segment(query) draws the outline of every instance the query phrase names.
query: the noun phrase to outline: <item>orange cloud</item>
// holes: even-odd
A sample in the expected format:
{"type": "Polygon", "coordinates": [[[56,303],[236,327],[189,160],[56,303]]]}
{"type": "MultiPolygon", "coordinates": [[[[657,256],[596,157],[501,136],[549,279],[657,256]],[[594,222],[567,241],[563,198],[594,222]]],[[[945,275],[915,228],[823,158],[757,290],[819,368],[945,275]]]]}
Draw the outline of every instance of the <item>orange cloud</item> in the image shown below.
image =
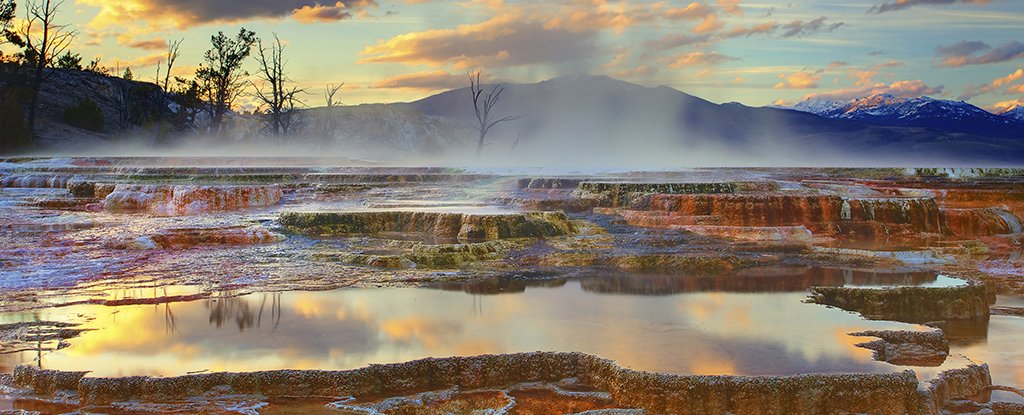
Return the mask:
{"type": "Polygon", "coordinates": [[[182,29],[199,25],[221,22],[236,22],[245,20],[266,18],[273,19],[293,16],[300,21],[309,22],[346,19],[369,8],[374,8],[378,6],[375,0],[353,0],[346,2],[339,1],[331,5],[323,5],[318,1],[300,0],[260,1],[236,0],[200,1],[190,0],[77,0],[77,3],[98,8],[98,13],[89,23],[94,28],[119,27],[145,27],[149,29],[174,28],[182,29]]]}
{"type": "Polygon", "coordinates": [[[698,34],[702,34],[715,32],[722,28],[725,23],[720,20],[717,15],[711,14],[706,17],[701,23],[694,27],[693,32],[698,34]]]}
{"type": "MultiPolygon", "coordinates": [[[[982,95],[994,92],[1024,77],[1024,66],[1011,73],[1003,77],[998,78],[981,86],[969,85],[959,99],[966,100],[982,95]]],[[[1007,88],[1004,94],[1017,93],[1024,93],[1024,85],[1015,85],[1007,88]]]]}
{"type": "Polygon", "coordinates": [[[716,4],[725,14],[743,16],[743,11],[740,5],[740,0],[716,0],[716,4]]]}
{"type": "Polygon", "coordinates": [[[716,10],[704,3],[697,2],[693,2],[683,7],[672,8],[665,10],[664,15],[668,20],[693,20],[702,19],[714,14],[716,10]]]}
{"type": "Polygon", "coordinates": [[[1017,107],[1024,107],[1024,99],[1016,99],[1012,100],[997,102],[989,106],[988,108],[991,112],[996,113],[1001,113],[1013,109],[1017,107]]]}
{"type": "Polygon", "coordinates": [[[538,20],[531,19],[522,12],[510,11],[480,23],[463,25],[450,29],[438,29],[403,34],[364,48],[360,53],[364,57],[358,63],[377,63],[382,62],[437,66],[450,64],[457,68],[505,66],[552,63],[575,60],[592,55],[596,50],[596,32],[576,32],[560,27],[553,27],[538,20]]]}
{"type": "Polygon", "coordinates": [[[588,1],[577,1],[557,12],[553,18],[547,19],[545,27],[551,29],[564,29],[575,32],[585,32],[606,29],[611,29],[616,33],[622,33],[626,29],[641,23],[652,21],[659,16],[660,4],[634,6],[626,2],[611,3],[605,0],[590,0],[588,1]]]}
{"type": "Polygon", "coordinates": [[[436,71],[405,74],[386,78],[371,85],[370,88],[381,89],[387,88],[394,89],[406,89],[430,91],[451,89],[465,86],[468,82],[466,75],[457,75],[441,70],[436,71]]]}
{"type": "Polygon", "coordinates": [[[703,65],[714,65],[731,60],[735,60],[735,58],[716,52],[708,52],[698,51],[696,52],[686,53],[676,56],[669,61],[668,66],[672,68],[679,68],[703,65]]]}
{"type": "Polygon", "coordinates": [[[819,72],[813,72],[802,71],[789,74],[780,74],[779,77],[782,81],[774,85],[774,89],[812,89],[818,87],[818,82],[823,77],[819,72]]]}
{"type": "Polygon", "coordinates": [[[332,5],[326,5],[316,4],[303,6],[292,11],[292,17],[297,21],[304,23],[314,23],[333,22],[353,17],[353,11],[360,13],[365,13],[364,8],[376,4],[367,0],[357,0],[359,1],[346,3],[339,1],[332,5]]]}

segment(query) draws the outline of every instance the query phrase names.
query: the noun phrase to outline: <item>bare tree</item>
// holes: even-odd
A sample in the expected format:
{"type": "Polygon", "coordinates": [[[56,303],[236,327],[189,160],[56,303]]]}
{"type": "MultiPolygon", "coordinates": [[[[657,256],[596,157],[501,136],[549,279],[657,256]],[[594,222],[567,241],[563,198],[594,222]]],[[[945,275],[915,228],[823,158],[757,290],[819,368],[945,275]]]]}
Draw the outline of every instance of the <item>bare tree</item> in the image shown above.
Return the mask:
{"type": "Polygon", "coordinates": [[[297,100],[296,96],[305,90],[288,84],[292,83],[285,71],[286,62],[283,57],[284,45],[275,32],[273,41],[267,49],[261,40],[258,41],[257,60],[259,67],[259,73],[260,83],[252,82],[255,91],[255,95],[267,108],[265,112],[268,117],[269,130],[274,136],[287,135],[289,131],[292,116],[297,100]]]}
{"type": "Polygon", "coordinates": [[[336,86],[331,84],[328,84],[324,94],[326,107],[329,109],[334,107],[337,103],[335,101],[335,97],[339,90],[344,86],[344,82],[336,86]]]}
{"type": "Polygon", "coordinates": [[[165,59],[157,64],[157,74],[154,82],[165,92],[170,92],[170,83],[172,76],[173,67],[180,54],[180,45],[184,39],[174,40],[168,41],[165,59]],[[161,78],[161,70],[166,66],[166,70],[162,79],[161,78]]]}
{"type": "Polygon", "coordinates": [[[224,115],[231,109],[235,100],[243,91],[248,73],[240,69],[244,61],[250,54],[251,50],[257,39],[254,32],[242,28],[236,37],[230,39],[222,31],[211,37],[212,47],[204,55],[204,62],[197,71],[196,76],[199,83],[204,86],[208,108],[211,116],[210,125],[210,132],[220,132],[223,128],[224,115]]]}
{"type": "Polygon", "coordinates": [[[322,148],[325,147],[333,136],[336,125],[335,122],[334,108],[339,104],[335,98],[340,89],[344,86],[344,82],[338,85],[328,84],[324,92],[325,106],[323,114],[318,122],[320,131],[320,144],[322,148]]]}
{"type": "Polygon", "coordinates": [[[55,23],[56,17],[65,0],[32,0],[26,4],[26,20],[19,33],[25,44],[25,59],[33,69],[30,85],[31,89],[30,106],[28,113],[28,126],[30,130],[34,130],[39,93],[42,86],[53,73],[47,73],[46,69],[54,64],[57,57],[65,53],[77,35],[74,30],[70,30],[68,25],[60,25],[55,23]]]}
{"type": "Polygon", "coordinates": [[[468,73],[474,109],[478,124],[473,127],[479,131],[477,146],[477,157],[481,157],[484,145],[490,144],[485,142],[486,136],[490,129],[501,123],[516,120],[522,118],[524,114],[503,117],[499,118],[493,114],[494,108],[500,100],[501,95],[505,89],[501,84],[493,85],[488,93],[484,96],[485,89],[480,80],[482,71],[468,73]]]}

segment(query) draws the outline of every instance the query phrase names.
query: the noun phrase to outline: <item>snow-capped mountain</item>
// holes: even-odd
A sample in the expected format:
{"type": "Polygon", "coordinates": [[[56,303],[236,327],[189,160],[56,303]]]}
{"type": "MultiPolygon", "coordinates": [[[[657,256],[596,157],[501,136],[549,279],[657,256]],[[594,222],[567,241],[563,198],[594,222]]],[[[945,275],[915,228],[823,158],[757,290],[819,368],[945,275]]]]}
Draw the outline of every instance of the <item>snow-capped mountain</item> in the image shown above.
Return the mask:
{"type": "Polygon", "coordinates": [[[1024,122],[1024,106],[1018,105],[1000,112],[999,115],[1003,117],[1008,118],[1019,121],[1024,122]]]}
{"type": "Polygon", "coordinates": [[[1020,137],[1024,129],[1024,120],[996,115],[966,102],[937,99],[925,96],[913,98],[902,98],[887,94],[876,94],[847,102],[823,100],[806,100],[794,106],[795,110],[812,113],[826,118],[855,120],[877,125],[908,127],[931,128],[964,133],[983,133],[987,135],[1020,137]]]}

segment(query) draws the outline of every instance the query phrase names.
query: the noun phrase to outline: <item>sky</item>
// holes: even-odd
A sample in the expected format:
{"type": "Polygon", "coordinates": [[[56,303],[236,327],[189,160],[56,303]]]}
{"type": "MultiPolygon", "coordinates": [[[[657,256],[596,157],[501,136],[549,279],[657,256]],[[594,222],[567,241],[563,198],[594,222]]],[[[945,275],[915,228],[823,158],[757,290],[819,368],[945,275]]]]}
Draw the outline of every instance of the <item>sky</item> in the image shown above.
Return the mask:
{"type": "MultiPolygon", "coordinates": [[[[137,78],[154,78],[168,39],[184,39],[175,75],[192,75],[216,31],[234,34],[243,26],[267,40],[276,33],[286,44],[287,67],[293,80],[307,91],[302,101],[309,106],[323,106],[325,86],[345,82],[338,98],[345,104],[408,101],[467,84],[466,71],[480,69],[491,82],[534,82],[569,74],[606,75],[648,86],[666,85],[715,102],[739,102],[752,106],[792,104],[808,98],[849,100],[881,92],[910,98],[922,95],[965,101],[995,111],[1024,101],[1024,0],[962,0],[750,1],[746,0],[650,1],[557,0],[553,1],[479,0],[353,0],[344,2],[292,0],[67,0],[58,18],[79,32],[74,48],[86,61],[99,56],[106,67],[131,67],[137,78]]],[[[255,72],[255,60],[249,60],[248,70],[255,72]]]]}

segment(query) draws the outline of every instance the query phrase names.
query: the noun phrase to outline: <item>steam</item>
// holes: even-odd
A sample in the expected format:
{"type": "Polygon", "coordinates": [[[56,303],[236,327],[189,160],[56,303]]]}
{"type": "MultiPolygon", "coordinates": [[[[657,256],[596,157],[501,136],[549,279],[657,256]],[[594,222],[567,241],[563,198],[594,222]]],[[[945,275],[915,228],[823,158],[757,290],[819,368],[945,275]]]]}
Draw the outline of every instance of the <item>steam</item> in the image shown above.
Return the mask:
{"type": "Polygon", "coordinates": [[[849,132],[834,136],[810,136],[791,121],[795,118],[785,110],[753,109],[736,104],[716,105],[665,87],[648,88],[604,77],[572,76],[530,85],[510,85],[496,109],[504,115],[525,114],[523,118],[492,129],[482,157],[476,157],[472,107],[467,90],[457,90],[412,103],[381,104],[302,110],[295,118],[300,132],[294,136],[275,138],[257,134],[259,120],[250,116],[234,115],[235,128],[225,138],[195,134],[167,140],[171,144],[158,144],[152,133],[140,132],[112,142],[87,141],[67,142],[32,155],[63,156],[308,157],[325,163],[347,165],[438,166],[521,171],[544,167],[545,171],[650,171],[700,167],[889,167],[977,165],[977,160],[955,160],[929,153],[866,151],[842,145],[849,132]]]}

